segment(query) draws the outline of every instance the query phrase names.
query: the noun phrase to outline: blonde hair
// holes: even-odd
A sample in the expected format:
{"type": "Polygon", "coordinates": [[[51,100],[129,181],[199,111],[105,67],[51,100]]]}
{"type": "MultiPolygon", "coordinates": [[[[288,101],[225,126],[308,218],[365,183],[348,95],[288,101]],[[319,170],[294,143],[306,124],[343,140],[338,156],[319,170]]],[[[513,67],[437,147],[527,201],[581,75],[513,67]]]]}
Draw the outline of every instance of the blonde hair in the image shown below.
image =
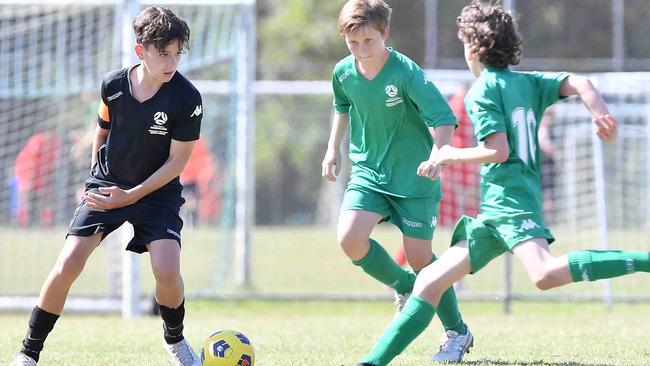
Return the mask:
{"type": "Polygon", "coordinates": [[[388,4],[382,0],[349,0],[342,8],[339,14],[338,23],[339,34],[342,37],[366,26],[370,26],[376,30],[383,33],[385,29],[389,26],[391,14],[392,10],[388,4]]]}

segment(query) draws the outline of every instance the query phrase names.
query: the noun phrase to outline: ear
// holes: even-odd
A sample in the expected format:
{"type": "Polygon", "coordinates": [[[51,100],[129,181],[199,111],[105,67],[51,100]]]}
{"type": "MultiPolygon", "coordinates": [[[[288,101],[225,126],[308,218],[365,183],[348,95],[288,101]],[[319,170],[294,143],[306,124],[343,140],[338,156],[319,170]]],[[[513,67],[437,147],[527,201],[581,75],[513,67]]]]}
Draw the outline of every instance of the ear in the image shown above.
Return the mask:
{"type": "Polygon", "coordinates": [[[142,60],[144,56],[143,55],[144,49],[145,49],[143,45],[138,43],[139,44],[135,44],[134,48],[136,55],[138,58],[138,59],[142,60]]]}
{"type": "Polygon", "coordinates": [[[384,40],[385,41],[389,38],[390,30],[390,26],[387,26],[384,30],[383,34],[382,32],[382,37],[384,40]]]}
{"type": "Polygon", "coordinates": [[[477,57],[475,53],[473,52],[475,51],[470,50],[468,53],[468,59],[471,61],[475,61],[476,57],[477,57]]]}

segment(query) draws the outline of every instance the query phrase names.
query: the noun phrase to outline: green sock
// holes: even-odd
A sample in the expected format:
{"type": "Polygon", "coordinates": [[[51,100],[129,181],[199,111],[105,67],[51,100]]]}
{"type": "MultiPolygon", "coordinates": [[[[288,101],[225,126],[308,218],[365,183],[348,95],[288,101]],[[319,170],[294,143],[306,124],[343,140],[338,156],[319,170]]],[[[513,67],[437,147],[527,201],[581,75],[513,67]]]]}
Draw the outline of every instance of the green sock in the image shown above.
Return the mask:
{"type": "MultiPolygon", "coordinates": [[[[467,333],[467,328],[462,319],[458,306],[458,304],[454,288],[452,286],[444,292],[436,309],[438,317],[440,320],[445,330],[451,330],[455,331],[459,334],[464,335],[467,333]]],[[[433,262],[438,258],[434,255],[431,262],[433,262]]]]}
{"type": "Polygon", "coordinates": [[[370,352],[361,362],[379,366],[385,366],[394,358],[398,355],[418,336],[424,331],[431,321],[436,312],[435,308],[423,299],[416,296],[411,296],[402,311],[397,315],[370,352]]]}
{"type": "Polygon", "coordinates": [[[607,251],[586,250],[572,252],[568,254],[568,264],[574,282],[585,281],[592,281],[616,277],[637,272],[650,272],[650,253],[638,251],[607,251]]]}
{"type": "Polygon", "coordinates": [[[412,291],[416,275],[411,271],[401,268],[385,250],[381,245],[374,240],[370,238],[370,248],[367,254],[361,259],[357,261],[353,261],[353,264],[359,266],[368,274],[382,283],[394,289],[400,294],[404,294],[408,292],[412,291]]]}

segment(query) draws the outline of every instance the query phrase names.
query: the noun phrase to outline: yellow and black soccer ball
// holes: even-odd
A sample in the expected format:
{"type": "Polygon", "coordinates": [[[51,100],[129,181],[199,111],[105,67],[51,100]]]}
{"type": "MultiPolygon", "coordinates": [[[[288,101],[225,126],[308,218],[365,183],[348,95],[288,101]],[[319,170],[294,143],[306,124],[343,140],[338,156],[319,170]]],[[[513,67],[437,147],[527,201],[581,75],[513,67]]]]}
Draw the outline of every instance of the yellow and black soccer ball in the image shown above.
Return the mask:
{"type": "Polygon", "coordinates": [[[202,366],[254,366],[255,355],[253,347],[249,339],[245,335],[240,332],[232,330],[221,330],[214,333],[207,338],[201,351],[202,366]]]}

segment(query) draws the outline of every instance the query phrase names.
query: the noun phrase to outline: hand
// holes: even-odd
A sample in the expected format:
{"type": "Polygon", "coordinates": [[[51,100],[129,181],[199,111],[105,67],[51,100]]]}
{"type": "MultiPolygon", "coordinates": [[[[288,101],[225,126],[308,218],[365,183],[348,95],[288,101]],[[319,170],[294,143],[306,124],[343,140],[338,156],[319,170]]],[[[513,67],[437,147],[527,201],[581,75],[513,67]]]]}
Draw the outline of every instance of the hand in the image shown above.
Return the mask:
{"type": "Polygon", "coordinates": [[[608,114],[603,115],[599,116],[592,119],[593,123],[593,129],[596,134],[601,140],[606,141],[612,141],[616,139],[617,131],[617,124],[616,119],[612,116],[608,114]]]}
{"type": "Polygon", "coordinates": [[[340,171],[341,157],[340,152],[336,149],[328,149],[323,160],[322,165],[322,177],[328,181],[335,182],[340,171]]]}
{"type": "Polygon", "coordinates": [[[127,206],[136,202],[138,200],[133,198],[133,194],[116,186],[109,187],[99,187],[99,193],[87,192],[85,196],[86,205],[90,208],[100,211],[105,211],[127,206]]]}
{"type": "Polygon", "coordinates": [[[420,176],[426,177],[432,180],[436,180],[438,178],[440,171],[440,167],[435,165],[435,164],[432,160],[428,160],[420,163],[420,164],[417,170],[417,175],[420,176]]]}

